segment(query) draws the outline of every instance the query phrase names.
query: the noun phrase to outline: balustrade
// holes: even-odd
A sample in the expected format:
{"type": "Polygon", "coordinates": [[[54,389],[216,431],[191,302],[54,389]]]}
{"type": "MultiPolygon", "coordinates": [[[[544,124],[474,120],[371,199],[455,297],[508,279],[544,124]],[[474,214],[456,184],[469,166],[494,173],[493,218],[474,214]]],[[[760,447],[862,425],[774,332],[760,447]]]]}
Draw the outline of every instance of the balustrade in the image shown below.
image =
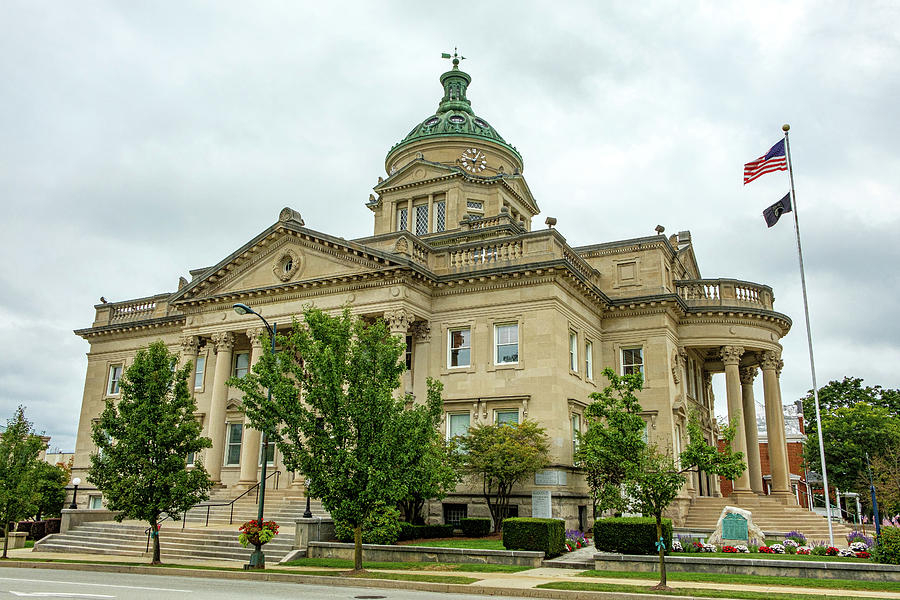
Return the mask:
{"type": "Polygon", "coordinates": [[[750,282],[727,279],[703,279],[701,280],[682,280],[676,282],[676,293],[690,305],[707,306],[754,305],[767,309],[772,309],[773,297],[770,287],[750,282]]]}

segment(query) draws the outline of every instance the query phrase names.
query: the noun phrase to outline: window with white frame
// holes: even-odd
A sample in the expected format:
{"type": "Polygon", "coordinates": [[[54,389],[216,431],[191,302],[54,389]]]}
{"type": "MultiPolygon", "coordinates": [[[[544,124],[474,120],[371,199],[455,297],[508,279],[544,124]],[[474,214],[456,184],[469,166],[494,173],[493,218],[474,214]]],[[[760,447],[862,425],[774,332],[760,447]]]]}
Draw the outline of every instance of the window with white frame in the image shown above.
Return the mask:
{"type": "Polygon", "coordinates": [[[266,445],[264,450],[262,445],[261,445],[258,465],[261,466],[262,460],[263,452],[265,452],[267,457],[267,466],[273,466],[275,463],[275,453],[276,445],[270,440],[268,444],[266,445]]]}
{"type": "Polygon", "coordinates": [[[569,366],[571,371],[576,371],[577,373],[578,368],[577,345],[577,333],[570,331],[569,334],[569,366]]]}
{"type": "Polygon", "coordinates": [[[624,375],[635,374],[644,374],[644,364],[642,347],[637,347],[633,348],[622,348],[622,372],[624,375]]]}
{"type": "Polygon", "coordinates": [[[194,389],[201,389],[203,385],[205,370],[205,356],[197,356],[195,364],[194,381],[194,389]]]}
{"type": "Polygon", "coordinates": [[[470,426],[470,412],[461,412],[459,413],[449,413],[447,417],[447,440],[457,436],[466,436],[470,426]]]}
{"type": "Polygon", "coordinates": [[[471,332],[470,328],[461,328],[459,329],[450,329],[448,335],[448,368],[468,367],[471,363],[471,332]]]}
{"type": "Polygon", "coordinates": [[[238,378],[242,378],[246,376],[249,370],[250,357],[249,352],[239,352],[235,354],[233,376],[238,378]]]}
{"type": "Polygon", "coordinates": [[[229,423],[227,426],[227,440],[225,452],[225,466],[240,465],[241,446],[243,427],[241,423],[229,423]]]}
{"type": "Polygon", "coordinates": [[[89,497],[88,508],[91,510],[100,510],[103,508],[102,501],[102,495],[91,495],[89,497]]]}
{"type": "Polygon", "coordinates": [[[403,231],[407,230],[408,220],[408,209],[404,207],[397,210],[397,231],[403,231]]]}
{"type": "Polygon", "coordinates": [[[467,200],[467,209],[479,211],[483,211],[483,202],[479,201],[467,200]]]}
{"type": "Polygon", "coordinates": [[[519,413],[518,409],[504,409],[495,411],[495,424],[517,424],[519,421],[519,413]]]}
{"type": "Polygon", "coordinates": [[[434,202],[435,212],[434,228],[435,232],[441,232],[445,231],[446,217],[446,205],[445,201],[434,202]]]}
{"type": "Polygon", "coordinates": [[[495,325],[495,364],[513,364],[518,362],[519,358],[519,347],[518,324],[507,324],[495,325]]]}
{"type": "Polygon", "coordinates": [[[593,373],[592,354],[593,346],[591,341],[587,341],[585,344],[585,374],[588,379],[593,379],[593,373]]]}
{"type": "Polygon", "coordinates": [[[120,387],[119,383],[123,372],[123,365],[111,365],[109,371],[109,378],[107,391],[108,395],[118,395],[120,392],[120,387]]]}
{"type": "Polygon", "coordinates": [[[572,440],[573,454],[578,450],[579,442],[578,436],[581,430],[581,415],[574,412],[571,416],[572,436],[572,440]]]}
{"type": "Polygon", "coordinates": [[[428,233],[428,204],[423,204],[415,207],[415,234],[420,236],[428,233]]]}

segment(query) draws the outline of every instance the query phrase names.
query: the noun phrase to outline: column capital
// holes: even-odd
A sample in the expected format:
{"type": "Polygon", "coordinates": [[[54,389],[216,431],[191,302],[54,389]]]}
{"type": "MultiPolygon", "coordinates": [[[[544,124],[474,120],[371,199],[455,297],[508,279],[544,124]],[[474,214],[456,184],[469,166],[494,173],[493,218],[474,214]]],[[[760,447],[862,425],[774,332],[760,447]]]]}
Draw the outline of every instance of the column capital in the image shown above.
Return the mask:
{"type": "Polygon", "coordinates": [[[784,362],[780,357],[777,361],[775,369],[776,371],[776,376],[780,378],[780,376],[784,366],[784,362]]]}
{"type": "Polygon", "coordinates": [[[190,335],[192,336],[183,336],[180,341],[181,345],[182,353],[188,355],[197,355],[199,348],[199,338],[196,336],[190,335]]]}
{"type": "Polygon", "coordinates": [[[778,368],[778,364],[780,360],[778,356],[775,352],[771,351],[765,351],[759,355],[760,358],[759,362],[760,366],[763,370],[774,370],[778,368]]]}
{"type": "Polygon", "coordinates": [[[399,335],[405,335],[414,318],[412,313],[404,309],[393,310],[385,311],[383,315],[384,320],[386,321],[392,334],[399,335]]]}
{"type": "Polygon", "coordinates": [[[234,346],[234,335],[230,332],[217,332],[212,335],[211,338],[215,346],[215,352],[232,351],[234,346]]]}
{"type": "Polygon", "coordinates": [[[673,353],[672,360],[672,374],[674,383],[679,384],[680,382],[680,374],[684,368],[685,364],[686,364],[687,354],[686,350],[682,347],[677,347],[673,353]]]}
{"type": "Polygon", "coordinates": [[[268,333],[266,329],[260,326],[261,327],[251,327],[246,330],[246,334],[249,339],[254,350],[261,350],[263,337],[268,333]]]}
{"type": "Polygon", "coordinates": [[[740,369],[740,380],[742,385],[752,385],[753,382],[758,373],[758,366],[752,366],[750,367],[745,367],[740,369]]]}
{"type": "Polygon", "coordinates": [[[416,341],[426,342],[430,342],[431,338],[431,328],[429,322],[425,321],[414,321],[410,327],[410,331],[416,341]]]}
{"type": "Polygon", "coordinates": [[[744,352],[744,348],[739,346],[723,346],[720,351],[721,357],[725,365],[737,365],[740,363],[740,359],[744,352]]]}

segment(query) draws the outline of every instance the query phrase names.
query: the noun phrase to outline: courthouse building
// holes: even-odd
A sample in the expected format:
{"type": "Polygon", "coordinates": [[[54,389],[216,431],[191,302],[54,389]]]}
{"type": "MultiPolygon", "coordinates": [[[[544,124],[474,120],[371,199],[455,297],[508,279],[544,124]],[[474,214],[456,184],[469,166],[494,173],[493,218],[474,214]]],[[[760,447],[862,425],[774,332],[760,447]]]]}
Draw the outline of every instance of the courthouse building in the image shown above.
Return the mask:
{"type": "MultiPolygon", "coordinates": [[[[387,152],[384,173],[365,206],[374,215],[372,235],[350,241],[307,225],[298,210],[283,208],[274,223],[213,266],[192,269],[175,290],[130,300],[97,304],[93,324],[75,332],[90,343],[73,474],[84,479],[93,445],[89,434],[107,399],[119,396],[119,379],[139,349],[160,338],[194,365],[192,386],[204,432],[214,443],[201,459],[214,480],[238,493],[258,480],[260,434],[245,423],[240,392],[225,384],[228,378],[246,373],[260,356],[262,328],[257,317],[236,315],[231,305],[244,302],[283,327],[309,303],[332,312],[346,306],[359,317],[385,319],[393,333],[406,339],[408,368],[402,384],[419,399],[425,398],[426,377],[435,377],[444,384],[445,412],[442,426],[447,436],[464,433],[472,424],[534,420],[547,430],[552,464],[514,492],[512,512],[529,517],[533,490],[551,491],[553,516],[566,518],[569,525],[586,524],[591,501],[583,477],[572,464],[577,432],[585,427],[583,413],[591,394],[607,384],[601,369],[643,373],[646,387],[639,395],[649,440],[676,454],[686,445],[687,418],[696,412],[709,442],[717,441],[711,375],[724,372],[730,416],[741,419],[736,449],[749,452],[747,472],[733,484],[736,496],[763,493],[752,379],[762,370],[769,435],[773,495],[791,503],[779,382],[781,339],[790,330],[790,318],[774,310],[771,287],[730,278],[702,278],[689,232],[571,246],[550,219],[546,227],[525,177],[523,156],[483,117],[476,115],[467,96],[471,78],[455,65],[439,77],[444,92],[437,109],[387,152]]],[[[431,521],[488,514],[478,486],[463,482],[454,494],[429,507],[431,521]]],[[[695,497],[719,495],[718,478],[701,473],[691,476],[672,512],[678,523],[695,497]]],[[[303,490],[303,474],[282,474],[281,485],[303,490]]],[[[329,199],[340,210],[364,210],[354,199],[329,199]]],[[[88,490],[78,500],[99,504],[98,492],[88,490]]],[[[283,473],[280,457],[273,449],[268,459],[283,473]]]]}

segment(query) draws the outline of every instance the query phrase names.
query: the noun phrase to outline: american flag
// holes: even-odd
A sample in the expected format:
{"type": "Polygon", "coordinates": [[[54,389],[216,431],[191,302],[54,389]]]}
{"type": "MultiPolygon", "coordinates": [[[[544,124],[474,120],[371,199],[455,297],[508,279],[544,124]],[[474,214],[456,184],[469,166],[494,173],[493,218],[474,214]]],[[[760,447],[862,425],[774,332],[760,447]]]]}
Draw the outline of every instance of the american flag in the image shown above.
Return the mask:
{"type": "Polygon", "coordinates": [[[782,139],[777,143],[764,155],[744,165],[744,185],[767,173],[787,170],[787,163],[785,149],[785,141],[782,139]]]}

